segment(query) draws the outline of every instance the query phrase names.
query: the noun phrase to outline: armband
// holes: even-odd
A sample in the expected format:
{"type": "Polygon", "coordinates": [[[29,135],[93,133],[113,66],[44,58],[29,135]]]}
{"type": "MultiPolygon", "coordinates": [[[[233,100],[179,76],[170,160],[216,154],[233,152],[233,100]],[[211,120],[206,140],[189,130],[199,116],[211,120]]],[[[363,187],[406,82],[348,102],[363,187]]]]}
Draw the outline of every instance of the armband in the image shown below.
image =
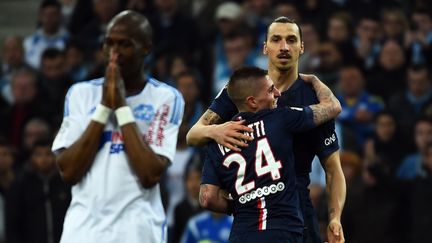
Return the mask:
{"type": "Polygon", "coordinates": [[[129,106],[124,106],[115,110],[115,114],[117,119],[117,121],[120,127],[126,124],[135,122],[135,118],[131,109],[129,106]]]}
{"type": "Polygon", "coordinates": [[[98,104],[93,114],[91,119],[94,121],[95,121],[104,125],[108,122],[109,117],[111,113],[112,109],[109,108],[101,104],[98,104]]]}

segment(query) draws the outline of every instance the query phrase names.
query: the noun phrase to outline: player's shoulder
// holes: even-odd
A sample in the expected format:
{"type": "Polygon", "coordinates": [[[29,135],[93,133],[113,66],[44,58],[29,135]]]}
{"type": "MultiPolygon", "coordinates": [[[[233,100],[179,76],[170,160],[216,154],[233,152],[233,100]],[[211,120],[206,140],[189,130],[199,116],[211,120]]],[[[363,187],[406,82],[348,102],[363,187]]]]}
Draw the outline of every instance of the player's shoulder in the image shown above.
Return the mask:
{"type": "Polygon", "coordinates": [[[69,95],[72,93],[76,93],[76,95],[80,95],[81,96],[87,94],[85,93],[94,92],[100,89],[103,84],[104,80],[104,78],[97,78],[99,79],[94,79],[85,81],[81,81],[74,84],[69,88],[68,95],[69,95]]]}
{"type": "Polygon", "coordinates": [[[152,93],[156,94],[159,98],[163,98],[181,100],[183,101],[183,97],[179,91],[175,88],[152,77],[147,78],[147,84],[150,91],[152,93]]]}

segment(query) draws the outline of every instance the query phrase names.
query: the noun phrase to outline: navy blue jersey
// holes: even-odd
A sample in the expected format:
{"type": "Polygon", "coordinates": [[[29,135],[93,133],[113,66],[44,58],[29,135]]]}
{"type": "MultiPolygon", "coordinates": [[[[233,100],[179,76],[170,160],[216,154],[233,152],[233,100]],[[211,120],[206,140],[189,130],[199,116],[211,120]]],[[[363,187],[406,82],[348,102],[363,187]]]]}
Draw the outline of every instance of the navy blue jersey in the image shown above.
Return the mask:
{"type": "Polygon", "coordinates": [[[202,183],[216,185],[230,193],[234,200],[233,209],[234,220],[232,234],[238,234],[257,230],[276,229],[299,233],[303,233],[303,222],[296,185],[296,176],[294,168],[294,158],[292,148],[293,132],[303,131],[314,127],[312,110],[308,107],[304,109],[293,109],[286,107],[269,110],[264,110],[257,113],[240,113],[237,117],[245,119],[247,125],[255,130],[250,134],[254,139],[248,143],[248,147],[239,152],[232,151],[214,142],[209,143],[206,149],[206,158],[203,171],[202,183]]]}
{"type": "MultiPolygon", "coordinates": [[[[315,155],[323,159],[339,149],[338,140],[335,131],[334,119],[316,128],[296,135],[294,139],[294,153],[296,164],[296,171],[297,175],[308,175],[311,170],[311,164],[315,155]]],[[[302,107],[319,103],[315,92],[312,87],[299,77],[289,89],[281,93],[281,97],[278,100],[278,106],[281,107],[287,106],[294,107],[302,107]]],[[[209,109],[216,113],[225,121],[230,120],[238,111],[235,105],[230,99],[225,88],[215,99],[210,106],[209,109]]],[[[303,186],[307,187],[310,181],[306,181],[308,182],[303,186]]]]}

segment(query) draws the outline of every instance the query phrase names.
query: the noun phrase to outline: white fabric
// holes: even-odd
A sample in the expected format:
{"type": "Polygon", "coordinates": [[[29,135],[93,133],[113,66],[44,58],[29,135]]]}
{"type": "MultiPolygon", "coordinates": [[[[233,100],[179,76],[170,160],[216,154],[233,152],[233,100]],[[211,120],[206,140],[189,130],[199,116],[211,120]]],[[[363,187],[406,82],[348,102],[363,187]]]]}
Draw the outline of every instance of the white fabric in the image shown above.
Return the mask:
{"type": "MultiPolygon", "coordinates": [[[[148,190],[141,186],[135,174],[129,165],[122,137],[118,126],[111,115],[101,140],[101,148],[97,154],[93,164],[81,181],[72,187],[72,200],[65,219],[61,243],[126,242],[130,243],[155,242],[166,242],[166,224],[165,215],[161,201],[159,184],[148,190]]],[[[151,78],[141,93],[127,98],[127,104],[132,108],[138,126],[142,133],[145,140],[156,153],[164,156],[172,161],[175,153],[178,129],[182,119],[184,103],[183,99],[177,90],[151,78]]],[[[88,82],[77,83],[71,87],[66,97],[65,106],[65,112],[62,126],[53,144],[53,151],[68,147],[80,137],[89,123],[96,106],[101,100],[103,79],[99,79],[88,82]]]]}

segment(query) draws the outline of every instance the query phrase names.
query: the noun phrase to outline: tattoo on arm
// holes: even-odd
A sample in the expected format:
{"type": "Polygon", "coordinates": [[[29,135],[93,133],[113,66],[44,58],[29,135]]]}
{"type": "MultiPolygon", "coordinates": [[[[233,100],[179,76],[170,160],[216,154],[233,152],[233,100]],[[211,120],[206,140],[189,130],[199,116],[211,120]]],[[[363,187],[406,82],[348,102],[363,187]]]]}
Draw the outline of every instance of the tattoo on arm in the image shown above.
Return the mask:
{"type": "Polygon", "coordinates": [[[222,123],[222,120],[220,116],[216,113],[209,109],[207,109],[205,113],[203,115],[203,119],[205,123],[205,124],[209,125],[218,124],[222,123]]]}
{"type": "Polygon", "coordinates": [[[208,189],[207,185],[203,184],[200,189],[199,196],[199,201],[200,205],[204,205],[205,200],[206,202],[207,194],[209,189],[208,189]]]}
{"type": "Polygon", "coordinates": [[[335,213],[336,212],[335,208],[330,208],[328,214],[329,212],[329,217],[332,218],[332,217],[335,213]]]}
{"type": "Polygon", "coordinates": [[[315,124],[321,124],[331,119],[331,115],[338,114],[337,109],[339,102],[329,88],[320,81],[316,81],[312,84],[314,84],[314,88],[319,101],[322,103],[310,106],[313,112],[313,116],[315,124]]]}

